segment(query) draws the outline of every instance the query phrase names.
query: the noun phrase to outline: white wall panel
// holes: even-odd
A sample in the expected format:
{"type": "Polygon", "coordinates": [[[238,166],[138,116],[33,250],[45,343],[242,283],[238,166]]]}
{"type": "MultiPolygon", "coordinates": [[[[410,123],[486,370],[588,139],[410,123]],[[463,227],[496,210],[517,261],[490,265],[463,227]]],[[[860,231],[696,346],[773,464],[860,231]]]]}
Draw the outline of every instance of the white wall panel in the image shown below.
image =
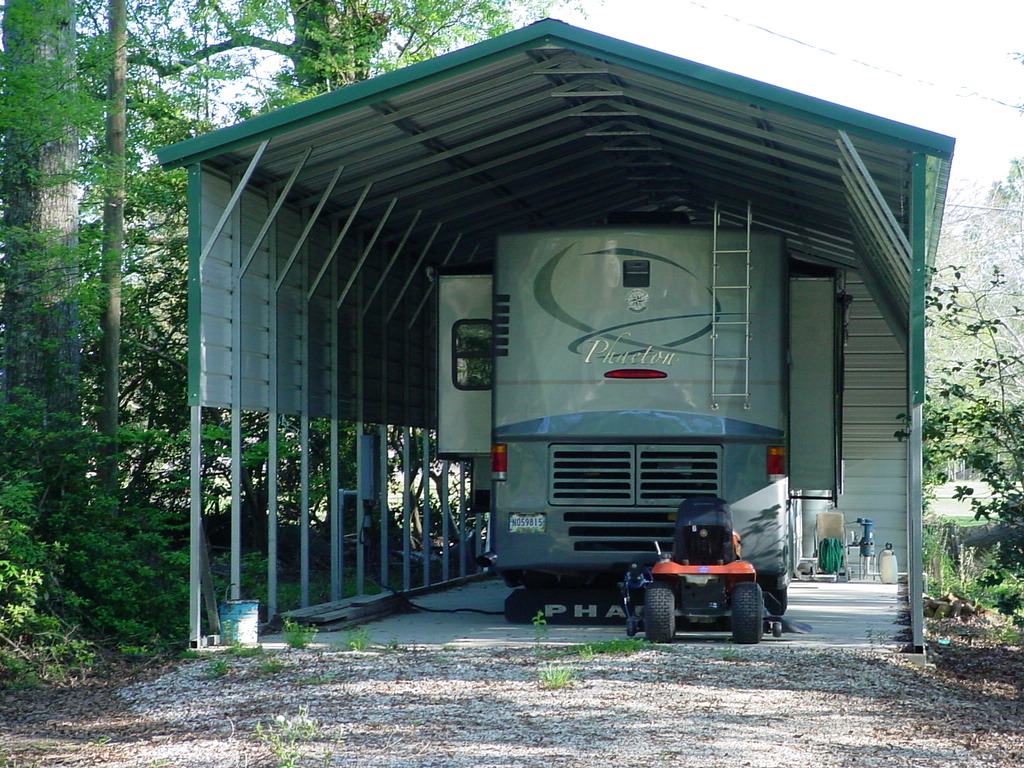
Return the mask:
{"type": "Polygon", "coordinates": [[[854,299],[849,312],[848,341],[845,351],[845,380],[843,422],[843,491],[838,500],[837,508],[844,513],[848,529],[860,538],[862,528],[854,523],[858,517],[872,519],[875,524],[876,552],[880,552],[886,542],[894,543],[901,568],[906,565],[907,465],[907,445],[894,435],[904,426],[899,416],[907,412],[906,362],[903,352],[862,283],[853,275],[849,275],[846,290],[854,299]]]}

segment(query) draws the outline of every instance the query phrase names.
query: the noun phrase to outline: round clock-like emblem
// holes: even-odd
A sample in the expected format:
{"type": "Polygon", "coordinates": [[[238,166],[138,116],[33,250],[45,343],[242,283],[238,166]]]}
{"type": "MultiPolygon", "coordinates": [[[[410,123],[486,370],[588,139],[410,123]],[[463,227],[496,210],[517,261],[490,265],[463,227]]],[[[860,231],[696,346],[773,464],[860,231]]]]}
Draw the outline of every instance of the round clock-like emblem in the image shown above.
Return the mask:
{"type": "Polygon", "coordinates": [[[639,312],[644,311],[647,307],[649,299],[649,295],[646,291],[636,288],[629,291],[626,296],[626,305],[630,311],[639,312]]]}

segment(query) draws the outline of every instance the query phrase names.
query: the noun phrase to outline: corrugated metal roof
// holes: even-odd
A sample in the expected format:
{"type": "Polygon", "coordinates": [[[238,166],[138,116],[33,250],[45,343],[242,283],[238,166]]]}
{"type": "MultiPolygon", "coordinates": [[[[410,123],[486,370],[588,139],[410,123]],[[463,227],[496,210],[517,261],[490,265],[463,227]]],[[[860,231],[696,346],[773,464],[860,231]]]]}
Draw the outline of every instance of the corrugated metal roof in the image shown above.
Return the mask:
{"type": "MultiPolygon", "coordinates": [[[[870,260],[878,276],[907,268],[899,249],[882,247],[863,209],[865,201],[888,208],[887,223],[909,237],[914,163],[928,166],[926,258],[934,252],[953,145],[953,139],[545,19],[506,35],[163,149],[158,158],[168,167],[196,164],[236,177],[244,173],[264,140],[268,143],[249,184],[279,190],[301,164],[288,205],[314,206],[333,182],[325,211],[342,218],[358,206],[357,228],[375,230],[393,200],[397,200],[384,230],[399,237],[417,215],[416,232],[425,237],[439,225],[441,241],[460,235],[464,253],[488,259],[496,233],[514,230],[600,223],[612,212],[683,211],[693,222],[708,222],[715,202],[745,213],[749,201],[758,225],[785,232],[791,249],[808,257],[860,269],[870,260]],[[843,162],[844,146],[852,147],[860,165],[856,174],[843,162]],[[869,195],[855,185],[864,177],[874,186],[869,195]]],[[[897,318],[907,312],[909,281],[887,287],[898,296],[879,296],[897,318]]]]}

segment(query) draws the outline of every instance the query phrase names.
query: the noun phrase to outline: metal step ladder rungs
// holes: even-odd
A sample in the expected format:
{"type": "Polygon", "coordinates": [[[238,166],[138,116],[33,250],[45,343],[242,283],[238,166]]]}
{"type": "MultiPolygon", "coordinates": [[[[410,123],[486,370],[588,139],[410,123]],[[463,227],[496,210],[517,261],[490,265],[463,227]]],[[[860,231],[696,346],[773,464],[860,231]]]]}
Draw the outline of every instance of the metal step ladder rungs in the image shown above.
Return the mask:
{"type": "Polygon", "coordinates": [[[721,215],[716,203],[713,222],[711,336],[711,407],[716,410],[724,398],[742,398],[744,408],[750,408],[750,356],[751,328],[750,317],[752,212],[748,202],[746,216],[744,248],[719,248],[719,233],[721,215]],[[730,279],[722,283],[724,272],[730,279]],[[726,345],[727,338],[732,344],[726,345]]]}

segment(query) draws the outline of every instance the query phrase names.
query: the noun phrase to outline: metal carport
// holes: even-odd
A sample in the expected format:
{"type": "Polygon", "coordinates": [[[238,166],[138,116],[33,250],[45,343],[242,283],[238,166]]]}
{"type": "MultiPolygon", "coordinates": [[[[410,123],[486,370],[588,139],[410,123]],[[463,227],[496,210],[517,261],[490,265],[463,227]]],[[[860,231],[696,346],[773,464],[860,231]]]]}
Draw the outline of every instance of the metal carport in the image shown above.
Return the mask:
{"type": "MultiPolygon", "coordinates": [[[[195,644],[203,639],[200,574],[203,497],[200,436],[203,408],[230,409],[233,443],[232,597],[239,598],[242,411],[266,412],[271,433],[281,414],[297,415],[308,435],[308,419],[327,418],[331,427],[331,519],[338,519],[337,421],[430,429],[434,422],[430,267],[488,261],[498,232],[599,223],[611,212],[683,212],[694,223],[708,223],[715,205],[739,219],[750,205],[756,224],[783,233],[798,258],[841,269],[852,297],[843,419],[846,478],[841,507],[875,509],[908,563],[921,562],[920,423],[924,389],[924,296],[929,264],[935,253],[953,145],[953,139],[545,19],[502,36],[164,149],[158,157],[164,166],[189,168],[190,403],[193,428],[191,636],[195,644]],[[902,413],[911,439],[898,441],[902,413]]],[[[912,610],[913,645],[923,648],[923,619],[912,610]]],[[[921,593],[920,569],[910,567],[909,594],[921,593]]],[[[276,511],[272,468],[269,517],[273,529],[276,511]]]]}

